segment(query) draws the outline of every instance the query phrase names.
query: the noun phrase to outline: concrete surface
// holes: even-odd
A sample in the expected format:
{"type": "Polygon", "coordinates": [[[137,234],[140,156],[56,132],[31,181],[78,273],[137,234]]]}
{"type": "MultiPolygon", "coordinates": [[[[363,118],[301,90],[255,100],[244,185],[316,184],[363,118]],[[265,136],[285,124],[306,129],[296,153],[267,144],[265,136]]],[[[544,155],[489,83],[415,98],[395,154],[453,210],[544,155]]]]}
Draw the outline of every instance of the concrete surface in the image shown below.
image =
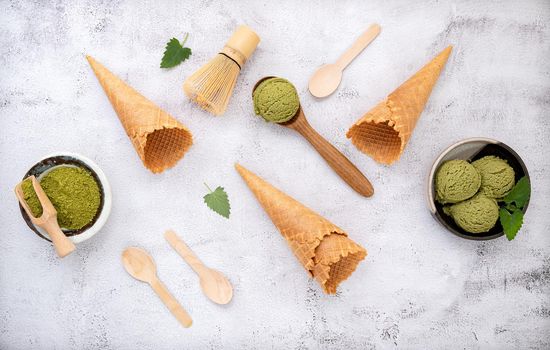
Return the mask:
{"type": "Polygon", "coordinates": [[[0,237],[0,349],[8,349],[414,349],[550,349],[550,158],[547,151],[550,140],[550,3],[546,1],[323,1],[216,2],[212,1],[141,1],[0,1],[0,207],[2,230],[0,237]],[[524,227],[513,243],[503,238],[487,242],[467,241],[450,235],[431,218],[425,203],[425,181],[433,159],[450,143],[471,136],[493,137],[510,145],[523,157],[530,171],[534,191],[524,227]],[[94,159],[109,177],[114,193],[113,212],[105,228],[66,259],[58,260],[49,245],[29,231],[20,217],[12,189],[29,167],[43,155],[62,150],[76,151],[94,159]],[[369,255],[335,296],[327,296],[311,281],[232,166],[237,161],[336,223],[368,249],[369,255]],[[381,166],[356,150],[344,135],[349,126],[449,43],[455,47],[402,159],[392,167],[381,166]],[[175,168],[157,176],[144,169],[83,55],[90,54],[188,126],[195,135],[195,146],[175,168]],[[255,82],[264,75],[280,75],[295,82],[311,124],[371,178],[377,192],[372,199],[361,198],[345,185],[301,137],[289,130],[265,123],[253,114],[250,92],[255,82]],[[215,54],[239,23],[248,23],[263,38],[259,48],[242,73],[226,115],[216,119],[197,108],[181,93],[183,80],[215,54]],[[150,251],[157,263],[160,277],[188,310],[196,322],[190,330],[181,328],[148,286],[132,279],[120,265],[121,250],[135,244],[150,251]],[[228,274],[236,290],[229,306],[212,305],[201,293],[197,278],[161,237],[168,227],[177,230],[204,262],[228,274]],[[334,61],[371,22],[381,23],[383,34],[346,70],[340,89],[327,99],[316,101],[306,90],[308,78],[318,65],[334,61]],[[158,68],[167,40],[190,31],[189,45],[194,52],[190,59],[172,70],[158,68]],[[233,208],[228,221],[207,209],[201,198],[207,192],[202,182],[227,188],[233,208]]]}

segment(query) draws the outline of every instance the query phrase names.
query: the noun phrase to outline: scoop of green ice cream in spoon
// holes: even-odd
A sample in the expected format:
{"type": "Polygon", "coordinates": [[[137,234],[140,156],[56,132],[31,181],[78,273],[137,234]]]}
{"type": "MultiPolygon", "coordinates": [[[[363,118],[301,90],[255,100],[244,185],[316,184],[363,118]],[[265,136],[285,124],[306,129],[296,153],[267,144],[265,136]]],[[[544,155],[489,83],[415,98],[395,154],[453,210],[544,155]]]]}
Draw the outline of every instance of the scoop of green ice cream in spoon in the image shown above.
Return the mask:
{"type": "Polygon", "coordinates": [[[327,162],[330,167],[351,187],[360,194],[364,196],[369,197],[373,195],[373,187],[369,181],[354,164],[318,133],[313,128],[308,122],[300,105],[298,94],[294,86],[286,79],[270,76],[261,79],[256,83],[252,91],[252,95],[255,113],[261,116],[267,121],[276,123],[283,127],[294,130],[304,137],[327,162]]]}
{"type": "Polygon", "coordinates": [[[299,98],[296,89],[288,80],[281,78],[270,78],[261,82],[255,89],[253,93],[253,100],[255,113],[263,117],[266,121],[278,123],[282,123],[290,120],[295,116],[300,106],[299,98]]]}

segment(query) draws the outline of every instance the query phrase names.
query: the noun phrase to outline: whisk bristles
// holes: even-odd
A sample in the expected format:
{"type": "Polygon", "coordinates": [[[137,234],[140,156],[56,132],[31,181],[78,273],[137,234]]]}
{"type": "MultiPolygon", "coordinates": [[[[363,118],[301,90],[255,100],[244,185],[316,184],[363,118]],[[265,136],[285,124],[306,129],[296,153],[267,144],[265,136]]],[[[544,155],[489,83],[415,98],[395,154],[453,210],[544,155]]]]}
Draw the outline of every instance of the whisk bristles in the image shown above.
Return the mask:
{"type": "Polygon", "coordinates": [[[202,108],[207,111],[216,115],[224,114],[236,83],[240,70],[239,65],[232,59],[221,53],[216,55],[213,59],[198,70],[186,80],[183,87],[186,94],[202,108]]]}

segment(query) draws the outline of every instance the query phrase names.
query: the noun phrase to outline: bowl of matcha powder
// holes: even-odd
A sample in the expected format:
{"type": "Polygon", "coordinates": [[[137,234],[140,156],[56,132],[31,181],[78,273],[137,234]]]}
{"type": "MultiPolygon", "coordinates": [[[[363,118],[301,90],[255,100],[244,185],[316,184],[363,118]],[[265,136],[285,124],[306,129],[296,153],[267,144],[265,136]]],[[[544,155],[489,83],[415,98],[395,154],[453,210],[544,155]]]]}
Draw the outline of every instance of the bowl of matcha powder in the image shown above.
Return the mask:
{"type": "Polygon", "coordinates": [[[449,231],[460,237],[475,240],[485,240],[497,238],[505,235],[510,240],[514,239],[522,224],[529,201],[530,191],[529,175],[526,166],[520,157],[512,148],[496,140],[485,138],[471,138],[456,143],[444,150],[434,163],[428,179],[428,204],[434,218],[449,231]]]}
{"type": "MultiPolygon", "coordinates": [[[[70,237],[73,242],[78,243],[90,238],[98,232],[105,223],[110,213],[111,207],[111,193],[110,186],[103,171],[90,159],[78,154],[66,152],[47,156],[35,164],[25,175],[23,179],[33,175],[37,178],[41,186],[57,211],[57,217],[59,225],[66,236],[70,237]]],[[[23,193],[26,201],[35,217],[40,217],[42,213],[42,208],[29,179],[22,182],[23,193]]],[[[49,240],[48,234],[39,227],[35,226],[20,205],[22,216],[30,229],[43,239],[49,240]]]]}

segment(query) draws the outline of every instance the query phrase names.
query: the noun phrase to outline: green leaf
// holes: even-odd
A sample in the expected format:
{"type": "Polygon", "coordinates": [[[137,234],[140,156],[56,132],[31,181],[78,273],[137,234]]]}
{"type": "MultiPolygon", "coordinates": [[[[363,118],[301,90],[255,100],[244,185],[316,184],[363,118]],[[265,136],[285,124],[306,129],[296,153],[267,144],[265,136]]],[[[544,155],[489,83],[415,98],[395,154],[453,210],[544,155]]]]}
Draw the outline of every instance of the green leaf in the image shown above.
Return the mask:
{"type": "Polygon", "coordinates": [[[506,204],[510,204],[515,202],[517,208],[522,209],[530,198],[530,186],[529,182],[525,176],[518,181],[509,193],[505,196],[503,200],[506,204]]]}
{"type": "Polygon", "coordinates": [[[504,209],[505,207],[508,211],[512,212],[518,209],[514,204],[510,203],[506,204],[505,203],[504,209]]]}
{"type": "Polygon", "coordinates": [[[499,211],[500,222],[503,228],[506,236],[509,241],[513,240],[520,229],[522,225],[523,221],[523,212],[520,210],[516,210],[511,213],[507,210],[502,207],[499,211]]]}
{"type": "Polygon", "coordinates": [[[222,216],[229,219],[230,211],[230,205],[229,201],[228,196],[223,187],[218,187],[213,191],[205,184],[207,188],[211,191],[203,197],[205,202],[210,209],[222,216]]]}
{"type": "Polygon", "coordinates": [[[176,38],[172,38],[166,45],[166,49],[163,56],[160,67],[163,68],[170,68],[178,65],[182,62],[186,60],[191,54],[191,49],[183,46],[187,40],[189,34],[186,34],[185,38],[181,44],[176,38]]]}

